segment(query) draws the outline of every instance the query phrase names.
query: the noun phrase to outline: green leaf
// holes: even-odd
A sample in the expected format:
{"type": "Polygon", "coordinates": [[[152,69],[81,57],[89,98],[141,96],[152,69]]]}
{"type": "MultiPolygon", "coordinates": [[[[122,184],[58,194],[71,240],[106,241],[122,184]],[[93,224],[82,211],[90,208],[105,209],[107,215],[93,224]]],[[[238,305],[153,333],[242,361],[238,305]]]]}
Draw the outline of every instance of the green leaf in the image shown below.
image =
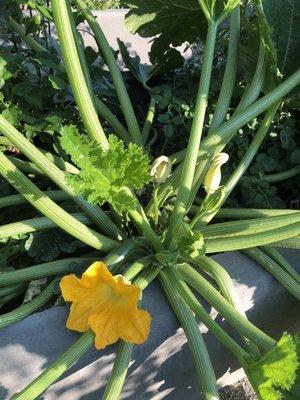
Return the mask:
{"type": "Polygon", "coordinates": [[[187,224],[184,224],[178,244],[178,249],[181,256],[195,259],[205,254],[205,246],[204,239],[202,233],[198,231],[194,232],[191,230],[187,224]]]}
{"type": "Polygon", "coordinates": [[[200,37],[205,38],[207,25],[204,15],[197,0],[179,0],[175,1],[167,0],[132,0],[131,2],[133,7],[126,16],[126,29],[132,33],[138,33],[141,37],[154,37],[150,55],[150,59],[153,64],[160,63],[171,53],[173,57],[176,51],[175,60],[177,64],[179,60],[184,62],[178,51],[169,46],[177,47],[186,42],[193,43],[200,37]]]}
{"type": "Polygon", "coordinates": [[[151,178],[150,173],[149,160],[148,156],[144,153],[142,148],[131,142],[126,149],[123,142],[113,135],[109,135],[109,149],[103,152],[97,143],[92,141],[85,136],[80,135],[76,127],[72,125],[63,127],[61,131],[61,146],[70,155],[73,162],[80,168],[80,172],[78,176],[69,176],[69,182],[77,193],[83,195],[90,203],[97,203],[101,205],[107,202],[111,204],[117,212],[122,212],[135,207],[136,203],[135,199],[131,194],[129,189],[133,189],[140,190],[151,178]]]}
{"type": "Polygon", "coordinates": [[[296,164],[300,164],[300,148],[296,148],[291,154],[290,157],[291,163],[296,164]]]}
{"type": "Polygon", "coordinates": [[[25,18],[23,21],[25,28],[26,35],[27,34],[29,34],[37,32],[41,24],[41,18],[39,14],[29,18],[25,18]]]}
{"type": "Polygon", "coordinates": [[[86,59],[89,66],[90,66],[95,62],[99,55],[99,53],[94,50],[91,46],[87,46],[84,50],[86,59]]]}
{"type": "Polygon", "coordinates": [[[29,0],[28,2],[28,6],[39,11],[45,18],[51,21],[53,21],[52,13],[50,10],[50,8],[42,4],[38,4],[38,2],[29,0]]]}
{"type": "Polygon", "coordinates": [[[54,55],[54,54],[47,52],[35,52],[33,56],[32,55],[32,60],[34,60],[38,65],[51,68],[57,70],[59,66],[60,62],[59,58],[54,55]]]}
{"type": "MultiPolygon", "coordinates": [[[[284,390],[282,393],[282,400],[299,400],[300,398],[300,366],[298,366],[298,368],[296,372],[297,375],[295,380],[290,390],[288,391],[284,390]]],[[[294,342],[296,346],[298,361],[300,364],[300,334],[297,334],[294,338],[294,342]]]]}
{"type": "Polygon", "coordinates": [[[18,106],[14,105],[10,105],[9,107],[2,112],[2,116],[9,122],[14,126],[18,126],[22,113],[21,109],[18,106]]]}
{"type": "Polygon", "coordinates": [[[22,56],[20,55],[12,55],[4,53],[1,53],[0,58],[0,89],[4,86],[5,82],[16,75],[17,75],[19,66],[18,64],[22,62],[22,56]]]}
{"type": "Polygon", "coordinates": [[[117,38],[119,47],[122,57],[123,61],[128,69],[137,80],[143,84],[145,84],[150,78],[153,74],[152,73],[155,67],[150,65],[142,64],[140,58],[137,54],[135,57],[130,56],[129,52],[124,42],[117,38]]]}
{"type": "Polygon", "coordinates": [[[51,229],[49,230],[32,233],[27,240],[25,244],[25,248],[29,256],[33,258],[35,262],[48,262],[53,260],[58,257],[62,253],[73,253],[77,249],[81,247],[85,247],[83,243],[62,231],[55,229],[51,229]]]}
{"type": "Polygon", "coordinates": [[[199,4],[200,4],[208,20],[209,19],[213,19],[217,21],[222,21],[240,2],[240,0],[199,0],[199,4]]]}
{"type": "Polygon", "coordinates": [[[247,364],[244,368],[250,382],[258,394],[261,400],[281,400],[286,398],[282,396],[283,391],[291,389],[296,379],[296,371],[299,365],[296,348],[297,338],[293,339],[291,335],[285,333],[277,343],[275,347],[268,352],[257,361],[247,364]]]}
{"type": "Polygon", "coordinates": [[[54,75],[49,75],[48,78],[52,86],[55,90],[62,90],[66,88],[67,86],[67,85],[66,81],[59,77],[60,76],[54,75]]]}
{"type": "Polygon", "coordinates": [[[259,18],[265,45],[269,58],[273,63],[277,62],[277,65],[280,72],[286,78],[294,72],[300,67],[300,61],[299,57],[300,49],[300,2],[297,0],[255,0],[258,6],[259,18]]]}

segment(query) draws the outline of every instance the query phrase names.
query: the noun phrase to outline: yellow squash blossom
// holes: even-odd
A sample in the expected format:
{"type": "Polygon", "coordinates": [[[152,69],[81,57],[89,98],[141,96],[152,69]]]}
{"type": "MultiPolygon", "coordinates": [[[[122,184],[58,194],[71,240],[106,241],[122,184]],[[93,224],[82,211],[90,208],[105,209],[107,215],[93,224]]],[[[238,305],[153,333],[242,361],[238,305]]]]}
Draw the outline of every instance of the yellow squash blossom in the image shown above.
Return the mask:
{"type": "Polygon", "coordinates": [[[141,292],[140,288],[126,281],[124,277],[120,275],[114,276],[110,273],[106,265],[101,262],[95,262],[83,273],[80,279],[73,274],[63,277],[60,284],[63,297],[66,301],[72,302],[69,316],[66,325],[68,329],[84,332],[90,329],[95,333],[95,347],[100,350],[108,345],[116,342],[120,338],[127,342],[138,344],[144,342],[147,338],[149,333],[151,318],[150,314],[143,310],[138,310],[137,305],[141,292]]]}

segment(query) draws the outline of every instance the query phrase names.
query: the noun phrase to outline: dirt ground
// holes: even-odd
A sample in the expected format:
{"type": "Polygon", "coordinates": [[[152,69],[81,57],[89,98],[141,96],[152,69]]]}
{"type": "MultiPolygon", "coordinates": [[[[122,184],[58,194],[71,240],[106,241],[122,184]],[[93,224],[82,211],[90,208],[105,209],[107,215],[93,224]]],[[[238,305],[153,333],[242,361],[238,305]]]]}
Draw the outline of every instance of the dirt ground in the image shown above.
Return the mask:
{"type": "Polygon", "coordinates": [[[220,392],[220,400],[258,400],[257,396],[254,392],[252,388],[247,379],[243,379],[235,384],[236,385],[231,385],[223,388],[220,392]]]}

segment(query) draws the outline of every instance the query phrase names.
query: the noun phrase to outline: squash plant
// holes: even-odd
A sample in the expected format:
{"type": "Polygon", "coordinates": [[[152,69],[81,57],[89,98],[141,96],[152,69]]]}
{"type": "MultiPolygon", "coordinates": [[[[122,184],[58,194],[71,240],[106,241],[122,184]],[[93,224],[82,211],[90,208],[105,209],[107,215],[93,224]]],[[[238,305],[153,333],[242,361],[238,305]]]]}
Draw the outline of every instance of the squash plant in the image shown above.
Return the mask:
{"type": "MultiPolygon", "coordinates": [[[[240,310],[231,278],[222,266],[207,256],[213,253],[240,249],[257,261],[281,283],[296,298],[300,299],[300,281],[297,273],[275,248],[282,247],[299,248],[300,213],[296,211],[228,209],[221,207],[248,167],[269,130],[277,110],[291,92],[296,96],[300,78],[300,71],[290,53],[298,47],[296,20],[300,14],[297,3],[290,14],[289,37],[283,38],[276,26],[269,25],[279,9],[287,13],[291,4],[287,1],[256,0],[240,4],[240,0],[164,0],[130,1],[133,6],[126,19],[128,29],[147,37],[156,35],[151,52],[152,67],[144,67],[132,60],[120,41],[120,50],[128,67],[149,93],[150,102],[145,124],[141,127],[113,53],[99,25],[83,0],[51,0],[51,8],[42,8],[44,14],[55,22],[62,59],[52,80],[57,84],[70,86],[82,125],[59,123],[60,146],[70,157],[68,162],[41,150],[12,125],[4,112],[0,116],[0,129],[2,142],[17,148],[32,164],[20,163],[0,151],[0,174],[21,194],[0,198],[0,207],[28,202],[44,217],[1,227],[1,237],[58,227],[95,250],[84,257],[73,257],[0,273],[0,297],[19,291],[20,286],[33,279],[48,277],[48,285],[39,295],[14,310],[0,316],[0,328],[20,320],[40,308],[58,293],[58,281],[66,302],[72,302],[67,327],[84,333],[73,345],[29,385],[14,395],[13,399],[36,399],[93,345],[100,349],[120,339],[113,369],[105,390],[103,399],[118,399],[121,393],[134,345],[147,340],[152,316],[140,308],[141,294],[154,279],[158,279],[187,337],[204,399],[218,399],[216,379],[207,349],[196,322],[197,316],[239,361],[261,400],[299,399],[300,354],[298,337],[286,333],[277,341],[252,324],[240,310]],[[161,67],[162,57],[175,64],[180,57],[174,47],[188,40],[192,42],[199,36],[206,37],[195,113],[186,149],[175,154],[161,156],[151,162],[147,144],[155,111],[155,104],[149,80],[161,67]],[[94,93],[88,62],[74,18],[73,9],[89,24],[110,73],[113,85],[123,112],[125,125],[94,93]],[[237,76],[237,61],[240,37],[240,14],[244,15],[253,8],[260,28],[256,66],[236,111],[226,120],[237,76]],[[202,135],[208,100],[214,52],[220,27],[225,23],[231,24],[226,66],[218,100],[207,136],[202,135]],[[264,112],[264,117],[250,145],[240,163],[226,182],[222,182],[221,164],[231,161],[223,150],[245,124],[264,112]],[[214,307],[241,336],[240,342],[230,337],[206,311],[201,304],[201,297],[214,307]],[[41,190],[25,172],[43,172],[60,190],[46,192],[41,190]],[[57,203],[66,199],[75,203],[82,211],[71,214],[57,203]],[[114,134],[107,136],[102,124],[103,119],[112,127],[114,134]],[[289,40],[285,53],[278,45],[278,40],[289,40]],[[152,194],[150,199],[143,195],[146,186],[152,194]],[[205,188],[205,196],[197,197],[201,186],[205,188]],[[223,217],[234,219],[229,222],[217,222],[223,217]]],[[[14,19],[9,18],[10,27],[34,52],[50,56],[47,47],[14,19]]],[[[41,7],[39,2],[29,2],[41,7]]]]}

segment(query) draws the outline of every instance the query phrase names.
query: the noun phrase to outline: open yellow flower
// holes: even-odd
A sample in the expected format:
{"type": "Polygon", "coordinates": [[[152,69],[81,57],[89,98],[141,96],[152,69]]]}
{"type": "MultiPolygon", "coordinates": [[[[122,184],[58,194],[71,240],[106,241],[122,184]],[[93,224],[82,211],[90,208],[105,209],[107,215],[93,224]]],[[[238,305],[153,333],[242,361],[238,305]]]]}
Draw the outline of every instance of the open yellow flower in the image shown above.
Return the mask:
{"type": "Polygon", "coordinates": [[[91,328],[95,334],[95,347],[100,350],[110,344],[114,343],[120,338],[127,342],[138,344],[144,342],[147,338],[149,333],[151,318],[150,314],[143,310],[137,309],[137,303],[141,292],[140,288],[126,281],[124,277],[120,275],[114,276],[110,273],[106,265],[101,262],[95,262],[83,273],[80,279],[73,274],[63,277],[60,284],[63,297],[66,301],[72,302],[69,316],[66,324],[67,328],[81,332],[85,332],[91,328]]]}

